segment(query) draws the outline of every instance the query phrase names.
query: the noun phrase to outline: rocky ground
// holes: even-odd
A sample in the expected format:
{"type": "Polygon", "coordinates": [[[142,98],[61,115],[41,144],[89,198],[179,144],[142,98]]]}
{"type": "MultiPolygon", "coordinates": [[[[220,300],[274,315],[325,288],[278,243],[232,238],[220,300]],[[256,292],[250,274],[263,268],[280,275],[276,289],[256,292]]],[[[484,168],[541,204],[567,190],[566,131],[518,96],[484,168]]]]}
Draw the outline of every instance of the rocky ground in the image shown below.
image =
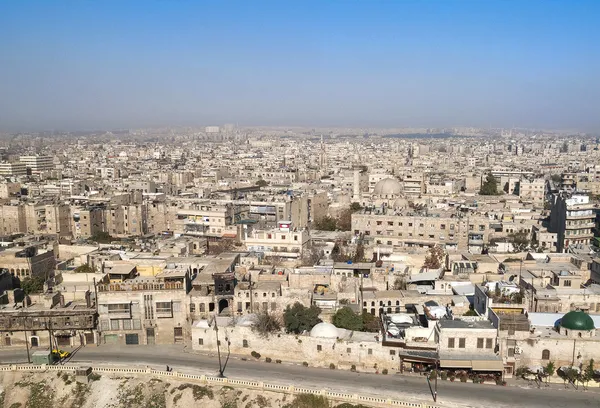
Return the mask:
{"type": "Polygon", "coordinates": [[[91,381],[87,384],[78,383],[72,374],[64,372],[29,373],[25,372],[2,372],[0,376],[0,408],[47,408],[59,406],[63,408],[163,408],[200,406],[204,408],[266,408],[270,407],[301,408],[318,408],[333,407],[354,408],[365,407],[348,404],[334,404],[322,398],[309,395],[292,396],[273,392],[237,389],[227,386],[206,386],[143,376],[125,375],[92,374],[91,381]]]}

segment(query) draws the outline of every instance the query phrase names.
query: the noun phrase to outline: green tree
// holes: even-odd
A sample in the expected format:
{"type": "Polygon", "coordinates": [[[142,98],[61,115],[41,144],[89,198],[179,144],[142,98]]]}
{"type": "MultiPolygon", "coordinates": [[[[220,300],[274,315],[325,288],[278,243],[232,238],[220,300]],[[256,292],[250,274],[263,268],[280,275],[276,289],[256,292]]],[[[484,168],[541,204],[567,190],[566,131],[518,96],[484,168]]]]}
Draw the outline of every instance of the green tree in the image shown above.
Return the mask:
{"type": "Polygon", "coordinates": [[[521,230],[521,231],[510,233],[507,236],[512,244],[515,252],[520,252],[527,251],[531,245],[530,246],[531,242],[529,236],[529,232],[525,230],[521,230]]]}
{"type": "Polygon", "coordinates": [[[351,211],[354,212],[360,211],[363,207],[357,202],[352,202],[350,208],[351,211]]]}
{"type": "Polygon", "coordinates": [[[379,332],[380,328],[380,323],[379,319],[375,316],[367,312],[363,311],[362,315],[363,325],[363,330],[369,332],[379,332]]]}
{"type": "Polygon", "coordinates": [[[430,269],[438,269],[442,266],[442,262],[444,257],[444,250],[440,246],[436,245],[429,248],[428,254],[424,262],[423,267],[430,269]]]}
{"type": "Polygon", "coordinates": [[[321,311],[319,307],[312,305],[310,307],[306,307],[297,301],[293,306],[288,305],[284,312],[283,318],[285,327],[288,333],[292,333],[299,334],[305,331],[310,331],[314,326],[320,322],[319,315],[321,311]]]}
{"type": "Polygon", "coordinates": [[[259,180],[254,184],[260,187],[264,187],[268,186],[268,182],[262,179],[259,180]]]}
{"type": "Polygon", "coordinates": [[[95,273],[96,271],[88,264],[84,264],[74,269],[74,272],[79,273],[95,273]]]}
{"type": "Polygon", "coordinates": [[[587,384],[593,379],[595,374],[594,365],[594,360],[592,359],[591,358],[588,364],[583,371],[581,375],[581,381],[587,388],[587,384]]]}
{"type": "Polygon", "coordinates": [[[357,314],[349,307],[345,307],[338,309],[332,318],[332,322],[336,327],[343,328],[348,330],[357,331],[361,331],[363,328],[363,320],[362,316],[357,314]]]}
{"type": "Polygon", "coordinates": [[[109,234],[108,233],[103,231],[99,231],[94,234],[91,239],[96,242],[102,244],[109,244],[113,241],[113,237],[109,234]]]}
{"type": "Polygon", "coordinates": [[[337,226],[337,220],[334,218],[329,216],[325,216],[315,221],[314,229],[318,230],[327,231],[335,231],[337,226]]]}
{"type": "Polygon", "coordinates": [[[499,195],[500,193],[498,190],[498,182],[496,178],[490,173],[486,176],[486,180],[482,185],[479,194],[482,195],[499,195]]]}
{"type": "Polygon", "coordinates": [[[555,364],[551,361],[547,363],[548,364],[544,367],[544,371],[549,381],[549,377],[553,376],[554,375],[556,371],[555,364]]]}
{"type": "Polygon", "coordinates": [[[555,174],[551,175],[551,180],[556,183],[561,183],[562,181],[562,176],[558,174],[555,174]]]}
{"type": "Polygon", "coordinates": [[[25,277],[21,282],[21,288],[27,296],[28,295],[34,293],[39,293],[43,292],[45,280],[44,276],[37,276],[29,277],[25,277]]]}

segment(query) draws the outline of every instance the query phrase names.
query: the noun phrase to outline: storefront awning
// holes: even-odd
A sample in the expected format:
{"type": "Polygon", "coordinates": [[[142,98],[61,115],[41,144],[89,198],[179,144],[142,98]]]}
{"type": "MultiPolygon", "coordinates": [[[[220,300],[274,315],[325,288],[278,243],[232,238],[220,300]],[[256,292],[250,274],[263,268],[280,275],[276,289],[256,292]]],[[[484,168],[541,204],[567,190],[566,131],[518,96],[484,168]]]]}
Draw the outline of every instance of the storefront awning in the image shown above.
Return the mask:
{"type": "Polygon", "coordinates": [[[440,367],[445,368],[471,368],[472,364],[471,360],[440,360],[440,367]]]}
{"type": "Polygon", "coordinates": [[[472,369],[475,371],[500,371],[500,372],[504,370],[504,366],[502,360],[472,360],[472,369]]]}

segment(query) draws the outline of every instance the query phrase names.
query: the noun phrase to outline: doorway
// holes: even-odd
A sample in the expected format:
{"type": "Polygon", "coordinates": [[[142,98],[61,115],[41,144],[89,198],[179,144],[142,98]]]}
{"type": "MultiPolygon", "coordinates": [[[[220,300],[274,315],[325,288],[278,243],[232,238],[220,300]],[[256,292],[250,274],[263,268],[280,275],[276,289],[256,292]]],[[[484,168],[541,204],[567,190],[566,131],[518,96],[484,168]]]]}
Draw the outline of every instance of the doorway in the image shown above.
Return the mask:
{"type": "Polygon", "coordinates": [[[153,328],[146,328],[147,345],[155,345],[155,329],[153,328]]]}
{"type": "Polygon", "coordinates": [[[228,312],[229,311],[228,308],[229,307],[228,300],[226,299],[221,299],[218,304],[219,308],[218,313],[220,314],[224,312],[224,311],[228,312]]]}
{"type": "Polygon", "coordinates": [[[30,341],[32,349],[34,347],[38,347],[39,345],[39,338],[37,337],[30,337],[30,341]]]}

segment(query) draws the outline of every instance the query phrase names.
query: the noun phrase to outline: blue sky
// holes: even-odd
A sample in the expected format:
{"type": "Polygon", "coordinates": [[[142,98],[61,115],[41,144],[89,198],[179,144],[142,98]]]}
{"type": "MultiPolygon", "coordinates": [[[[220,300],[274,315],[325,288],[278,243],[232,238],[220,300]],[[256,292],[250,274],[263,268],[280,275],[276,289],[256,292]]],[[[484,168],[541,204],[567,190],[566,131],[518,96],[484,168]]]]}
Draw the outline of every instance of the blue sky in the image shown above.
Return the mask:
{"type": "Polygon", "coordinates": [[[190,0],[134,1],[57,1],[0,0],[0,130],[69,129],[236,123],[243,125],[372,126],[473,126],[566,128],[600,132],[600,1],[513,0],[333,1],[194,1],[190,0]]]}

